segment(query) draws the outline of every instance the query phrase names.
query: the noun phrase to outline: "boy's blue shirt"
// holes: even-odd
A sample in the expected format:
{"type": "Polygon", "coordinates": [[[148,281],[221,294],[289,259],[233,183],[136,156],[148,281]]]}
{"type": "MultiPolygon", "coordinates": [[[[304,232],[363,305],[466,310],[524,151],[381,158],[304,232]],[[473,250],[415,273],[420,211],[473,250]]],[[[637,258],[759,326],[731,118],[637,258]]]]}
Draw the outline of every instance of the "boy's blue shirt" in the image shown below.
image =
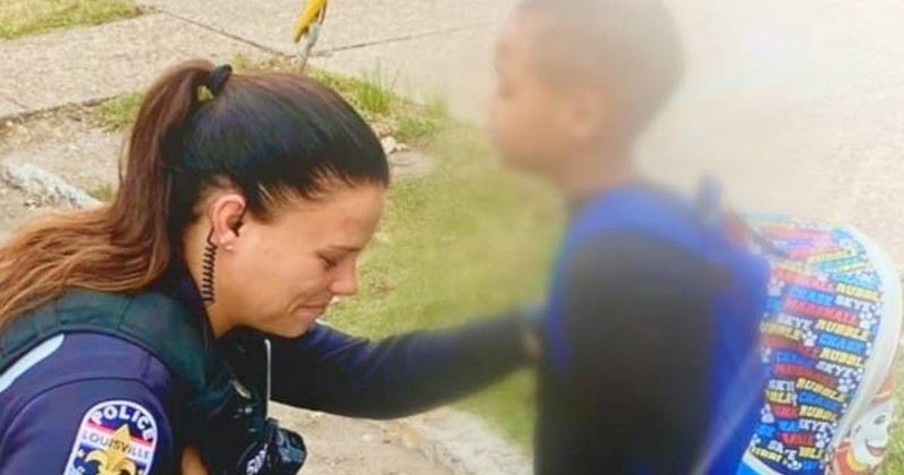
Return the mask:
{"type": "Polygon", "coordinates": [[[543,336],[547,355],[541,366],[540,423],[538,434],[538,473],[602,473],[686,473],[698,469],[711,474],[733,473],[748,443],[761,407],[764,372],[759,356],[759,323],[765,302],[768,273],[765,263],[729,239],[719,219],[704,215],[694,204],[673,194],[637,184],[617,189],[589,201],[574,213],[555,268],[543,336]],[[659,428],[649,420],[658,418],[668,427],[659,428]],[[646,393],[674,393],[672,399],[646,393]],[[624,375],[611,367],[625,366],[624,375]],[[619,450],[608,449],[602,444],[617,445],[619,450]],[[660,432],[662,441],[649,432],[660,432]],[[547,384],[561,389],[543,389],[547,384]],[[707,435],[694,439],[695,432],[707,435]]]}

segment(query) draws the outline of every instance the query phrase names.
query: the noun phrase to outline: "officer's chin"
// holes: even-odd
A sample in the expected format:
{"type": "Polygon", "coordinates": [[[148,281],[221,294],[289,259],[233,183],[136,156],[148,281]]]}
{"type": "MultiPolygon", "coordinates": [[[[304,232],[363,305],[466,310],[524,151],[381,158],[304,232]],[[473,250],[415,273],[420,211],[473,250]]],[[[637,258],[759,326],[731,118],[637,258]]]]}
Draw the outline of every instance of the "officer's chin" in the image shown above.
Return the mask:
{"type": "Polygon", "coordinates": [[[280,322],[272,328],[268,328],[266,332],[285,338],[296,338],[301,336],[308,332],[314,325],[319,315],[296,314],[280,322]]]}
{"type": "Polygon", "coordinates": [[[295,325],[289,325],[273,329],[268,329],[267,333],[268,333],[285,338],[297,338],[302,336],[309,331],[313,324],[295,325]]]}

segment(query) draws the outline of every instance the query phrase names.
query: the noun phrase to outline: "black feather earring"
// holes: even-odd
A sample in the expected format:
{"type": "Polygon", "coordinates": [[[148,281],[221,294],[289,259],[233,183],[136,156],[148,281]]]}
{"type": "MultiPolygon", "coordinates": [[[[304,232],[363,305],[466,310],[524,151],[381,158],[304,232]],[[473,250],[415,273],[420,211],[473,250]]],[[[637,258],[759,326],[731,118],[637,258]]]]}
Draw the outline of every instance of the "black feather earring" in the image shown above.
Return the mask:
{"type": "Polygon", "coordinates": [[[207,244],[204,251],[202,261],[202,275],[200,292],[203,301],[205,305],[210,305],[215,302],[214,284],[215,264],[218,247],[213,241],[213,230],[212,228],[207,238],[207,244]]]}

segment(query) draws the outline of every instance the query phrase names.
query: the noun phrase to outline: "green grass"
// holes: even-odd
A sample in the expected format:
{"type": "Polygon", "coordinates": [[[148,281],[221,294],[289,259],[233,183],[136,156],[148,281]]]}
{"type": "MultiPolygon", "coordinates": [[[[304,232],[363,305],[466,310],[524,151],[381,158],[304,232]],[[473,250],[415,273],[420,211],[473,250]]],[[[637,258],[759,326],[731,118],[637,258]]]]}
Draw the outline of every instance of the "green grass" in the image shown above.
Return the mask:
{"type": "Polygon", "coordinates": [[[380,68],[364,73],[363,79],[355,90],[355,94],[357,101],[362,109],[374,114],[387,114],[389,111],[394,98],[392,91],[394,81],[387,81],[380,68]]]}
{"type": "Polygon", "coordinates": [[[38,33],[81,25],[94,25],[139,15],[142,11],[130,0],[0,0],[0,40],[7,40],[38,33]]]}
{"type": "MultiPolygon", "coordinates": [[[[311,77],[341,92],[346,99],[380,132],[391,132],[395,138],[404,142],[414,142],[424,137],[437,134],[448,119],[447,105],[443,97],[437,96],[431,98],[422,105],[402,98],[390,91],[395,81],[387,77],[379,68],[364,72],[361,78],[348,77],[309,67],[305,71],[311,77]]],[[[273,57],[264,61],[253,61],[244,56],[240,55],[233,58],[232,64],[238,71],[255,72],[275,72],[298,71],[291,59],[280,57],[273,57]]]]}
{"type": "MultiPolygon", "coordinates": [[[[308,68],[306,73],[315,79],[339,91],[379,131],[392,133],[394,137],[403,142],[416,142],[422,138],[435,135],[441,131],[448,119],[447,105],[442,97],[432,97],[422,105],[401,98],[389,91],[393,82],[384,78],[378,69],[365,74],[363,79],[351,78],[320,70],[308,68]]],[[[92,114],[95,123],[109,130],[122,131],[134,122],[143,94],[132,93],[105,101],[95,108],[92,114]]],[[[233,59],[232,64],[238,71],[260,72],[295,71],[292,61],[286,58],[274,57],[265,61],[254,62],[241,55],[233,59]]]]}
{"type": "Polygon", "coordinates": [[[88,194],[94,198],[102,202],[111,202],[115,196],[115,192],[113,186],[109,184],[104,184],[95,188],[88,190],[88,194]]]}
{"type": "Polygon", "coordinates": [[[137,116],[138,110],[144,97],[142,93],[129,93],[103,102],[93,109],[93,117],[94,121],[104,128],[115,131],[121,131],[131,126],[134,122],[137,116]]]}
{"type": "Polygon", "coordinates": [[[427,101],[423,108],[416,114],[406,114],[399,117],[395,124],[394,134],[399,140],[406,141],[416,141],[422,138],[433,136],[441,131],[448,116],[448,109],[447,104],[442,97],[434,97],[427,101]]]}
{"type": "MultiPolygon", "coordinates": [[[[356,334],[375,338],[418,329],[445,327],[504,310],[524,300],[532,300],[542,293],[562,219],[559,204],[549,189],[502,171],[494,159],[484,134],[472,126],[450,119],[444,100],[436,97],[420,105],[387,91],[387,81],[361,80],[309,69],[309,75],[337,89],[379,130],[413,146],[435,160],[434,171],[425,178],[396,180],[389,190],[387,210],[374,242],[361,259],[360,295],[340,302],[328,317],[333,324],[356,334]]],[[[533,376],[526,370],[460,402],[458,406],[482,416],[507,436],[527,447],[533,430],[533,376]]],[[[92,120],[105,128],[122,131],[134,121],[142,95],[130,94],[104,102],[91,110],[92,120]]],[[[240,71],[293,71],[291,61],[278,58],[257,64],[240,57],[231,63],[240,71]]],[[[113,191],[105,188],[91,191],[96,198],[108,199],[113,191]]]]}
{"type": "MultiPolygon", "coordinates": [[[[457,125],[425,140],[420,148],[432,155],[439,164],[434,173],[424,179],[396,181],[390,191],[388,208],[378,238],[362,259],[360,296],[340,303],[328,319],[342,328],[364,336],[379,337],[420,328],[433,328],[461,322],[475,315],[486,315],[541,294],[561,222],[556,201],[547,190],[502,172],[491,160],[480,134],[470,127],[457,125]]],[[[512,439],[528,445],[533,425],[533,388],[530,375],[520,374],[464,401],[461,406],[486,417],[512,439]]]]}
{"type": "Polygon", "coordinates": [[[902,409],[901,402],[904,401],[904,355],[901,355],[899,350],[898,360],[896,363],[896,387],[894,400],[895,402],[895,421],[891,433],[887,457],[880,473],[887,475],[898,475],[904,473],[904,417],[902,417],[902,409]]]}

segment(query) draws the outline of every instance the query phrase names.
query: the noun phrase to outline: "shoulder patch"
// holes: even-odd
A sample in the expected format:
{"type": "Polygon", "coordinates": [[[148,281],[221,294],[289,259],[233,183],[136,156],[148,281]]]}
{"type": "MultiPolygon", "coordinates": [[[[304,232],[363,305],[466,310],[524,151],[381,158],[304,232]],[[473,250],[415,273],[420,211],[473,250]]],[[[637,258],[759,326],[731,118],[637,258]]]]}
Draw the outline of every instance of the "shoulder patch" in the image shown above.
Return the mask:
{"type": "Polygon", "coordinates": [[[130,475],[143,475],[149,473],[152,467],[158,437],[157,422],[149,410],[134,402],[122,400],[112,400],[97,404],[87,411],[79,427],[73,447],[66,466],[65,475],[100,475],[107,474],[130,475]]]}

